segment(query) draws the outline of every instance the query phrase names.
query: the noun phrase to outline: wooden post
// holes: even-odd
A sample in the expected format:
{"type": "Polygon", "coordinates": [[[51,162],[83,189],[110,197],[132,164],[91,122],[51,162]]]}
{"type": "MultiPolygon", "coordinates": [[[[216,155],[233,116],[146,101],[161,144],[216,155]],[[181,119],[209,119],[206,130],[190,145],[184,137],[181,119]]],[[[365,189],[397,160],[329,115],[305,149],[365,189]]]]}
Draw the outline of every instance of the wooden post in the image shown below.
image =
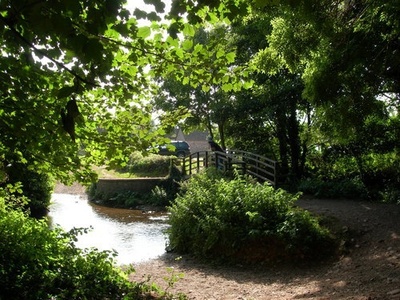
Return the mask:
{"type": "Polygon", "coordinates": [[[191,158],[188,164],[189,164],[189,175],[192,175],[192,167],[191,158]]]}
{"type": "Polygon", "coordinates": [[[185,176],[186,174],[186,166],[185,161],[186,163],[186,158],[184,157],[182,161],[182,175],[185,176]]]}
{"type": "Polygon", "coordinates": [[[196,156],[197,160],[196,164],[197,166],[197,173],[201,172],[200,171],[200,154],[201,153],[197,152],[197,158],[196,156]]]}

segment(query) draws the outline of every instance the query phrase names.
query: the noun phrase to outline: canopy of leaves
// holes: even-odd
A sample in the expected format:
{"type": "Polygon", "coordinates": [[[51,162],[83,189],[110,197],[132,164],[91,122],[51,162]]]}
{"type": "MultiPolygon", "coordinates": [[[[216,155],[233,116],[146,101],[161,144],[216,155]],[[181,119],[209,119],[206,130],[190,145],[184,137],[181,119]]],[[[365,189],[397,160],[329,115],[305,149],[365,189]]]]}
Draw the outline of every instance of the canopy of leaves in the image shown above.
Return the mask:
{"type": "MultiPolygon", "coordinates": [[[[349,154],[355,156],[387,153],[398,150],[398,144],[392,139],[398,135],[399,87],[399,71],[400,64],[398,52],[400,41],[399,7],[397,1],[354,0],[350,1],[294,1],[290,0],[268,1],[187,1],[174,1],[170,15],[177,18],[186,16],[190,23],[195,24],[205,20],[209,22],[226,21],[232,30],[227,31],[225,40],[236,40],[237,52],[235,63],[249,63],[252,67],[249,71],[256,84],[251,90],[234,94],[234,105],[230,107],[238,110],[230,113],[228,137],[239,147],[268,153],[279,153],[277,159],[285,166],[286,157],[290,156],[292,168],[304,167],[307,152],[316,150],[315,144],[338,145],[347,149],[349,154]]],[[[361,175],[364,162],[359,161],[359,170],[361,175]]]]}
{"type": "MultiPolygon", "coordinates": [[[[234,71],[227,67],[230,58],[221,53],[216,59],[202,44],[194,47],[164,33],[168,26],[160,22],[153,22],[148,26],[139,26],[138,21],[123,7],[124,1],[109,0],[94,4],[86,0],[41,1],[29,0],[0,2],[0,17],[2,41],[0,48],[0,158],[5,166],[17,161],[22,161],[38,171],[52,173],[59,179],[66,181],[70,179],[83,181],[91,178],[90,165],[97,164],[123,165],[134,150],[143,150],[157,143],[164,134],[163,127],[153,125],[152,108],[148,104],[152,94],[156,91],[153,78],[168,75],[180,80],[189,80],[194,87],[210,80],[209,66],[218,67],[221,77],[232,75],[234,71]]],[[[185,24],[183,35],[192,35],[194,31],[193,25],[185,24]]],[[[149,1],[155,5],[158,13],[164,9],[161,1],[149,1]]],[[[176,123],[170,117],[169,123],[176,123]]]]}

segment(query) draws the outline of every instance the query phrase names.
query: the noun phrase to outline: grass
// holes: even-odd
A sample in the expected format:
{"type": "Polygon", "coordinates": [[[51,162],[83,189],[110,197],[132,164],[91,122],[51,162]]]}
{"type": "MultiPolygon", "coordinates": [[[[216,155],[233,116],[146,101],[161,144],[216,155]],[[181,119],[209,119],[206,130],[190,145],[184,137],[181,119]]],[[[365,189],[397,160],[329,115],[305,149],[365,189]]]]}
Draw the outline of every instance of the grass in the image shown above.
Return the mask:
{"type": "Polygon", "coordinates": [[[126,172],[122,173],[115,170],[110,170],[105,167],[94,167],[94,169],[100,178],[110,179],[113,178],[135,178],[140,177],[136,175],[138,174],[133,174],[126,172]]]}
{"type": "MultiPolygon", "coordinates": [[[[170,161],[172,157],[168,156],[163,156],[154,154],[147,156],[143,157],[140,153],[134,153],[131,157],[128,165],[122,169],[110,169],[105,166],[99,167],[95,167],[94,169],[100,178],[104,178],[108,179],[113,178],[119,179],[130,178],[157,177],[165,177],[169,175],[170,161]]],[[[174,163],[178,164],[179,160],[174,163]]]]}

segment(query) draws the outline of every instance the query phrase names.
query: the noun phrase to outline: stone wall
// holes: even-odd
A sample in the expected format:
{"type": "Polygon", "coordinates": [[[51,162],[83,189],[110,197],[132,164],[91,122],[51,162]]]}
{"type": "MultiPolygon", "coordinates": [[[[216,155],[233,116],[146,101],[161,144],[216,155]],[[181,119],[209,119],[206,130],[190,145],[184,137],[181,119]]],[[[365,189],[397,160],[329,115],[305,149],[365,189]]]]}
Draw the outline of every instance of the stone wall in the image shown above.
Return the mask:
{"type": "Polygon", "coordinates": [[[146,193],[150,192],[153,188],[157,186],[161,186],[165,184],[166,178],[136,178],[134,179],[99,179],[96,185],[96,193],[99,193],[105,196],[112,196],[113,194],[120,193],[126,191],[133,191],[139,193],[146,193]]]}

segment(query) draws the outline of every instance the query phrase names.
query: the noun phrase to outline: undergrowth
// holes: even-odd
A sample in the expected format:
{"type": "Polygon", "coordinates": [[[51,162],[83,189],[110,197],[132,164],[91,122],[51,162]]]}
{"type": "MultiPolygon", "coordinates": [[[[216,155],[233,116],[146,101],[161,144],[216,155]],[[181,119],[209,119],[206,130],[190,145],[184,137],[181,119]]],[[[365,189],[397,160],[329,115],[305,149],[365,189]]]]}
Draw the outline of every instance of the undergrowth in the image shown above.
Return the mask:
{"type": "MultiPolygon", "coordinates": [[[[49,228],[48,222],[44,219],[39,220],[29,217],[26,212],[18,209],[18,205],[21,201],[16,194],[9,191],[19,189],[10,185],[5,189],[0,188],[0,271],[1,278],[0,293],[0,299],[32,300],[43,299],[119,299],[129,300],[152,299],[186,299],[184,295],[176,295],[155,285],[148,282],[133,282],[129,280],[129,274],[135,271],[131,268],[123,269],[116,266],[114,251],[100,251],[94,248],[86,249],[80,249],[75,244],[78,235],[86,233],[87,229],[74,228],[68,232],[63,231],[60,227],[49,228]]],[[[169,281],[171,287],[179,279],[176,274],[171,273],[169,281]]]]}
{"type": "Polygon", "coordinates": [[[183,184],[181,193],[169,208],[170,215],[169,219],[170,227],[169,232],[170,248],[181,253],[190,253],[202,258],[210,258],[219,260],[256,262],[299,261],[322,259],[333,255],[337,248],[336,241],[328,229],[320,225],[318,219],[306,211],[296,207],[295,203],[301,194],[292,194],[280,189],[276,190],[268,184],[255,183],[251,179],[238,176],[231,180],[221,177],[219,173],[211,170],[194,176],[183,184]]]}

